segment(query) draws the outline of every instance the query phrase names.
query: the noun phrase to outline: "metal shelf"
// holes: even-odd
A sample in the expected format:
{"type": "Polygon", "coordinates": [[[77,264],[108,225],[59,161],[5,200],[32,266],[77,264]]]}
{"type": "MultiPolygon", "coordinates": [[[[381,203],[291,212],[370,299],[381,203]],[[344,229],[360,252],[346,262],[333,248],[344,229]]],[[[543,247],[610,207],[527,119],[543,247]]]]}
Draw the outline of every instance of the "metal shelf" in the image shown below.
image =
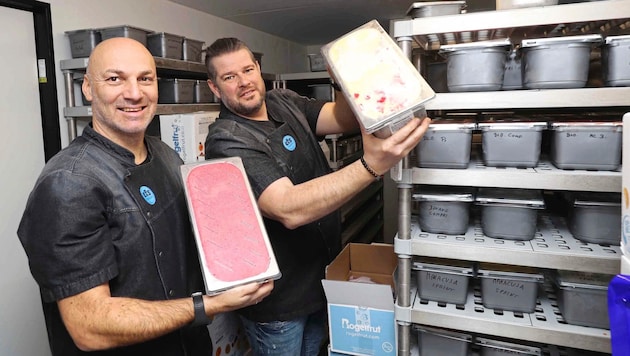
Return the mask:
{"type": "MultiPolygon", "coordinates": [[[[543,158],[536,168],[525,169],[487,167],[474,156],[467,169],[440,169],[412,167],[410,158],[392,170],[392,177],[401,187],[400,213],[404,220],[399,225],[399,233],[394,242],[396,252],[399,256],[399,291],[404,297],[396,302],[396,319],[399,323],[399,332],[409,333],[407,323],[416,323],[583,349],[610,353],[610,331],[563,324],[550,299],[542,298],[536,312],[520,319],[501,316],[474,303],[473,297],[464,309],[453,305],[439,306],[435,303],[420,304],[412,287],[411,305],[406,298],[410,285],[406,282],[410,272],[407,261],[409,256],[427,256],[590,272],[619,273],[621,255],[619,247],[583,243],[573,238],[565,226],[550,218],[542,218],[536,237],[530,241],[508,241],[485,237],[477,221],[473,221],[468,231],[460,237],[423,233],[411,217],[409,193],[411,185],[417,184],[534,189],[621,192],[621,170],[613,172],[572,170],[559,170],[543,158]]],[[[630,0],[608,0],[602,1],[508,10],[491,11],[392,21],[391,33],[403,51],[411,58],[412,48],[419,48],[425,52],[438,50],[441,45],[507,38],[517,45],[523,38],[552,37],[595,33],[605,35],[630,34],[630,0]]],[[[492,92],[438,93],[434,99],[426,103],[426,110],[488,110],[588,108],[613,108],[630,111],[627,99],[630,88],[595,88],[497,91],[492,92]]],[[[401,334],[399,348],[401,355],[408,355],[408,335],[401,334]]]]}
{"type": "Polygon", "coordinates": [[[630,87],[604,87],[600,88],[552,89],[541,90],[537,89],[482,92],[450,93],[437,93],[434,99],[427,102],[425,106],[427,110],[443,110],[466,109],[488,110],[495,109],[521,109],[544,108],[569,108],[592,107],[625,107],[630,108],[630,104],[627,99],[630,95],[630,87]]]}
{"type": "Polygon", "coordinates": [[[559,190],[614,192],[621,192],[622,186],[621,182],[622,178],[621,171],[597,171],[575,170],[563,170],[557,168],[547,160],[542,159],[535,168],[486,167],[480,159],[473,157],[467,169],[412,168],[411,173],[412,183],[417,184],[488,187],[559,190]]]}
{"type": "Polygon", "coordinates": [[[603,1],[505,10],[478,12],[445,16],[398,20],[393,22],[392,33],[394,38],[413,38],[416,44],[427,50],[439,49],[440,45],[476,41],[497,39],[509,37],[513,40],[527,37],[532,38],[594,33],[607,34],[615,34],[627,31],[627,23],[630,19],[630,1],[624,0],[608,0],[603,1]]]}
{"type": "MultiPolygon", "coordinates": [[[[190,113],[200,111],[218,111],[220,108],[220,104],[216,103],[200,103],[196,104],[158,104],[156,112],[156,115],[164,115],[180,113],[190,113]]],[[[65,117],[80,118],[87,118],[92,116],[92,111],[91,106],[76,106],[74,107],[64,107],[63,111],[65,117]]]]}
{"type": "Polygon", "coordinates": [[[618,274],[620,269],[621,250],[619,246],[602,245],[583,242],[574,238],[566,226],[564,219],[542,214],[538,220],[538,229],[534,238],[529,241],[518,241],[492,238],[484,236],[479,219],[474,219],[466,233],[462,235],[455,235],[435,234],[422,231],[414,217],[411,223],[411,238],[407,240],[395,238],[394,243],[395,252],[400,255],[419,256],[429,256],[441,258],[465,260],[527,266],[535,266],[539,268],[570,270],[611,274],[618,274]]]}
{"type": "Polygon", "coordinates": [[[324,79],[328,79],[331,77],[327,71],[319,71],[317,72],[306,72],[288,73],[278,74],[276,78],[278,80],[303,80],[324,79]]]}
{"type": "Polygon", "coordinates": [[[539,294],[537,301],[536,310],[532,313],[521,313],[495,310],[486,308],[482,305],[482,297],[478,287],[471,288],[465,305],[458,305],[421,300],[418,296],[415,286],[410,289],[412,304],[411,308],[401,308],[397,306],[395,310],[396,319],[406,322],[459,330],[467,332],[477,333],[550,344],[607,353],[611,353],[610,336],[610,330],[566,324],[557,306],[556,297],[550,287],[546,286],[539,294]]]}

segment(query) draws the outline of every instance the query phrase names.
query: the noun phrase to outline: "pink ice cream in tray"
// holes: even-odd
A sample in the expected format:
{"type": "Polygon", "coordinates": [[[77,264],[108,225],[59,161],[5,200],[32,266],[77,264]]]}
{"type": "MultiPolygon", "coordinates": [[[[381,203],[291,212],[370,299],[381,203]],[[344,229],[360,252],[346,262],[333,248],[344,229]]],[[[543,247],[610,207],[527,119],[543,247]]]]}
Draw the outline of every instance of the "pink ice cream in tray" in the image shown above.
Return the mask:
{"type": "Polygon", "coordinates": [[[210,160],[199,163],[183,164],[181,169],[190,216],[193,227],[206,288],[208,294],[216,294],[233,287],[251,282],[278,279],[281,275],[259,211],[240,157],[229,158],[210,160]]]}
{"type": "Polygon", "coordinates": [[[366,131],[380,137],[387,137],[415,116],[425,117],[424,103],[435,97],[435,93],[397,44],[383,29],[375,19],[322,47],[322,53],[330,68],[331,73],[340,86],[345,97],[361,125],[366,131]]]}

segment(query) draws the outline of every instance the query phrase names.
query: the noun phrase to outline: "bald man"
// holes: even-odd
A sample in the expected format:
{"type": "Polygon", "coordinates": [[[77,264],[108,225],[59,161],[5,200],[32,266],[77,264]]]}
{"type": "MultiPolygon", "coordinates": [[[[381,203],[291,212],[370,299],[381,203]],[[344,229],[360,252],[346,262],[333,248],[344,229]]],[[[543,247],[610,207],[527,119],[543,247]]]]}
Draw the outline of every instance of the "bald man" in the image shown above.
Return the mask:
{"type": "Polygon", "coordinates": [[[247,284],[215,296],[199,295],[204,288],[179,170],[182,161],[176,153],[157,138],[144,135],[156,111],[158,96],[156,67],[153,57],[141,43],[127,38],[115,38],[101,42],[91,53],[82,89],[86,98],[92,102],[92,120],[80,136],[47,163],[30,195],[17,233],[27,254],[32,275],[39,285],[52,355],[80,355],[99,350],[99,355],[212,355],[212,347],[206,326],[213,315],[255,304],[269,294],[274,282],[247,284]]]}

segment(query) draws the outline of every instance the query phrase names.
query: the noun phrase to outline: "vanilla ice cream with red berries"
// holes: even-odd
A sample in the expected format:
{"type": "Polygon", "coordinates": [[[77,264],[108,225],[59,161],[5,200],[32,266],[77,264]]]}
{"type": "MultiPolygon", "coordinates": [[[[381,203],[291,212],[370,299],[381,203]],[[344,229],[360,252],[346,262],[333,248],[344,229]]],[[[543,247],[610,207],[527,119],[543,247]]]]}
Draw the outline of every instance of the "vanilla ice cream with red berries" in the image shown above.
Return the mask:
{"type": "Polygon", "coordinates": [[[381,27],[375,19],[332,42],[323,48],[324,55],[327,59],[334,75],[355,114],[367,132],[374,132],[396,119],[401,114],[406,114],[411,118],[411,113],[417,109],[421,104],[434,97],[434,92],[394,41],[381,27]]]}

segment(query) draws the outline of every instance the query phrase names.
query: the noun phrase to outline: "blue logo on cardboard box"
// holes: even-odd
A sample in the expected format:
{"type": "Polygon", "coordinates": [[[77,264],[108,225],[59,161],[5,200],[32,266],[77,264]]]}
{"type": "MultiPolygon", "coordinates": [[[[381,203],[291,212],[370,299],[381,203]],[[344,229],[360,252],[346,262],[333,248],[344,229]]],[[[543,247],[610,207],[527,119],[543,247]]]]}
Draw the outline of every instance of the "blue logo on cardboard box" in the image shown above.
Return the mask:
{"type": "Polygon", "coordinates": [[[370,308],[353,306],[329,304],[330,331],[331,333],[331,349],[338,352],[343,352],[353,354],[370,355],[377,356],[386,355],[390,356],[396,354],[396,334],[394,316],[394,311],[379,310],[370,308]]]}

